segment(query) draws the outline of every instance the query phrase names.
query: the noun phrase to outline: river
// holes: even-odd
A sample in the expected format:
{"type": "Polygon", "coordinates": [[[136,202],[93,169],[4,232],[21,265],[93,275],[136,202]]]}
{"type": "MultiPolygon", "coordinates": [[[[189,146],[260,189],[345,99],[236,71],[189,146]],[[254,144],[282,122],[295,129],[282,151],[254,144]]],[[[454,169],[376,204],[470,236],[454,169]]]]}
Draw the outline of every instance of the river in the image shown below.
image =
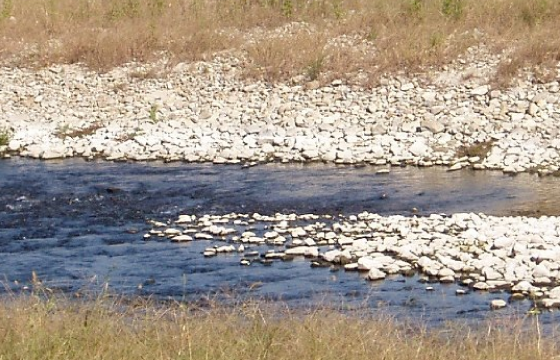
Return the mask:
{"type": "MultiPolygon", "coordinates": [[[[277,213],[352,214],[367,211],[383,214],[426,215],[432,213],[481,212],[494,215],[557,215],[560,211],[554,199],[560,199],[560,184],[557,178],[523,174],[511,176],[496,172],[463,170],[449,173],[442,168],[392,168],[390,174],[375,174],[379,168],[308,164],[269,164],[246,168],[234,165],[88,162],[77,159],[47,162],[15,158],[0,161],[0,272],[4,294],[24,292],[31,287],[32,271],[49,289],[69,294],[106,289],[117,294],[151,296],[159,299],[236,301],[247,298],[281,300],[296,307],[319,303],[354,309],[382,310],[394,315],[410,315],[436,322],[459,318],[483,318],[488,316],[490,299],[509,297],[506,293],[477,293],[462,297],[454,296],[458,285],[431,284],[435,290],[427,293],[426,286],[415,277],[393,276],[382,282],[371,283],[355,273],[310,267],[308,261],[279,262],[269,267],[259,266],[239,267],[239,255],[204,258],[200,253],[210,242],[177,244],[164,240],[144,241],[142,235],[151,228],[146,220],[168,221],[183,213],[203,215],[234,212],[270,214],[277,213]]],[[[523,314],[531,307],[529,301],[521,301],[500,312],[504,315],[523,314]]],[[[557,315],[548,315],[551,322],[557,315]]]]}

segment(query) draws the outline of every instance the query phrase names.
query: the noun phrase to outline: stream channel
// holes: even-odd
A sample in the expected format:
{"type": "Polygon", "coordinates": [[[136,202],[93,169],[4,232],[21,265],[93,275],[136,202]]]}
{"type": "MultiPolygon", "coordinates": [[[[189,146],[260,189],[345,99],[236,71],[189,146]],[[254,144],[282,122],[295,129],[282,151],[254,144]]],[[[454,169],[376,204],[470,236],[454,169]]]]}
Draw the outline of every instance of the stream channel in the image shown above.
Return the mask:
{"type": "MultiPolygon", "coordinates": [[[[478,212],[494,215],[557,215],[560,211],[560,179],[552,177],[540,177],[531,174],[505,175],[500,172],[463,170],[449,173],[443,168],[392,168],[390,174],[376,175],[378,168],[309,164],[268,164],[244,169],[237,165],[87,162],[79,159],[45,162],[14,158],[0,161],[0,268],[1,290],[5,295],[29,291],[33,270],[48,288],[70,294],[82,291],[100,291],[106,286],[117,294],[150,296],[159,299],[202,301],[209,298],[224,301],[251,299],[280,300],[292,306],[307,306],[320,303],[356,310],[365,309],[418,318],[437,323],[457,319],[481,319],[490,316],[489,301],[498,298],[508,299],[508,293],[474,293],[461,297],[455,296],[456,284],[431,284],[435,290],[427,293],[426,286],[415,277],[393,276],[382,282],[369,282],[357,273],[310,267],[309,261],[302,259],[270,266],[239,267],[240,254],[205,259],[200,253],[213,242],[202,241],[185,244],[172,243],[167,239],[144,241],[143,236],[150,228],[149,219],[161,221],[174,220],[178,214],[223,214],[231,212],[270,214],[276,213],[355,214],[365,211],[386,215],[397,214],[412,216],[415,207],[419,216],[435,213],[478,212]]],[[[501,316],[525,314],[532,304],[527,300],[517,302],[498,312],[501,316]]],[[[554,323],[558,316],[557,311],[543,315],[543,322],[554,323]]]]}

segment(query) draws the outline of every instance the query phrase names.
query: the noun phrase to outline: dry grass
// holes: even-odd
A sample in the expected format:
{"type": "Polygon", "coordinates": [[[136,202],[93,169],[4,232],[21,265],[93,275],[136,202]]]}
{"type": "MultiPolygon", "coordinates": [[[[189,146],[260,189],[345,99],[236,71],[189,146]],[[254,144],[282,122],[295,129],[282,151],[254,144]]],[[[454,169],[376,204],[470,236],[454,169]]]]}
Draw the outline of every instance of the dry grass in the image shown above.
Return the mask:
{"type": "Polygon", "coordinates": [[[69,128],[71,127],[67,126],[61,128],[60,127],[56,133],[56,136],[61,139],[64,139],[68,137],[73,138],[81,138],[93,134],[102,127],[101,123],[96,122],[86,127],[77,129],[69,128]]]}
{"type": "Polygon", "coordinates": [[[560,2],[551,0],[493,0],[481,2],[477,0],[326,0],[320,1],[298,0],[28,0],[24,1],[0,0],[0,59],[19,65],[43,65],[55,62],[72,63],[80,62],[97,69],[106,69],[131,61],[147,62],[166,56],[178,61],[208,59],[225,50],[247,57],[245,74],[270,81],[285,80],[298,75],[311,79],[324,76],[348,78],[360,70],[370,79],[386,73],[409,73],[448,63],[464,53],[469,46],[484,44],[497,54],[507,49],[498,70],[497,82],[507,84],[522,68],[537,69],[546,81],[557,77],[556,66],[560,57],[560,41],[557,35],[560,31],[560,2]]]}
{"type": "Polygon", "coordinates": [[[219,307],[194,310],[179,304],[156,305],[139,300],[126,303],[107,300],[72,302],[30,296],[15,298],[0,304],[0,358],[7,359],[209,359],[217,360],[254,359],[317,359],[350,360],[357,359],[430,360],[439,359],[492,360],[505,359],[550,360],[558,357],[558,346],[552,337],[542,336],[535,326],[536,322],[529,320],[524,323],[513,321],[493,322],[478,330],[452,325],[436,329],[402,323],[386,318],[343,314],[334,310],[296,311],[271,309],[261,304],[245,304],[233,308],[219,307]]]}

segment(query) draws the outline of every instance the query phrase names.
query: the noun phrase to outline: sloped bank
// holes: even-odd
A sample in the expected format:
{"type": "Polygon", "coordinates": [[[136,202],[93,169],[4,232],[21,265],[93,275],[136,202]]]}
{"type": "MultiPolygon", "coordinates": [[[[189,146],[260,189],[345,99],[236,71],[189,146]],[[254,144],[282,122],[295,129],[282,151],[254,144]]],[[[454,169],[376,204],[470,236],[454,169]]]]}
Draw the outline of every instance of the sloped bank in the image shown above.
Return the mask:
{"type": "MultiPolygon", "coordinates": [[[[391,275],[411,276],[418,272],[424,282],[458,283],[464,286],[455,293],[462,296],[472,291],[506,291],[511,293],[510,301],[528,299],[545,308],[560,308],[560,218],[551,216],[537,218],[521,217],[497,217],[471,213],[460,213],[449,216],[435,214],[425,217],[385,216],[364,212],[357,215],[333,217],[329,215],[299,214],[277,214],[273,216],[234,213],[223,215],[182,215],[171,224],[152,221],[153,229],[143,237],[148,241],[154,237],[168,237],[173,242],[185,242],[201,240],[212,240],[226,242],[205,249],[203,256],[210,257],[231,253],[239,253],[241,266],[250,266],[255,263],[270,265],[275,261],[288,261],[301,255],[310,259],[312,267],[329,267],[333,270],[358,271],[367,272],[367,278],[372,281],[382,280],[391,275]],[[256,250],[260,245],[270,245],[270,249],[264,252],[256,250]]],[[[489,305],[493,308],[507,307],[506,301],[496,300],[489,305]]]]}
{"type": "Polygon", "coordinates": [[[81,67],[59,65],[39,70],[0,68],[2,86],[0,90],[0,128],[9,132],[11,138],[0,149],[4,155],[16,155],[47,160],[66,157],[103,158],[109,160],[152,160],[223,163],[282,162],[309,162],[318,161],[351,164],[397,165],[410,164],[421,166],[445,165],[451,170],[467,167],[500,170],[511,173],[534,171],[544,174],[557,172],[560,167],[560,142],[557,125],[560,118],[559,83],[534,84],[529,80],[519,82],[519,86],[507,89],[494,89],[485,82],[483,63],[455,64],[442,71],[412,78],[388,78],[372,89],[365,89],[337,80],[324,86],[314,83],[272,85],[259,82],[248,84],[239,80],[240,60],[232,58],[218,58],[210,62],[177,65],[164,78],[133,78],[131,74],[143,70],[144,66],[130,65],[102,74],[85,70],[81,67]]]}

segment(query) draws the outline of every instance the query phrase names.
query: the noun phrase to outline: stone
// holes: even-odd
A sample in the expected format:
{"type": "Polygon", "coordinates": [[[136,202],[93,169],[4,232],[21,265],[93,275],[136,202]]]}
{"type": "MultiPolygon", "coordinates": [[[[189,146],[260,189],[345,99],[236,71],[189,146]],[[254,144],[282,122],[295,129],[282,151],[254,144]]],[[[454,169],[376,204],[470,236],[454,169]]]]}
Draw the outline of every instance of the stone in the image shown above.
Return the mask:
{"type": "Polygon", "coordinates": [[[448,268],[443,268],[438,271],[438,277],[442,278],[447,277],[449,277],[454,278],[455,274],[456,273],[452,270],[448,268]]]}
{"type": "Polygon", "coordinates": [[[411,154],[417,157],[423,157],[427,156],[430,150],[428,146],[422,141],[417,140],[410,146],[409,151],[411,154]]]}
{"type": "Polygon", "coordinates": [[[385,279],[386,275],[382,270],[376,268],[372,268],[368,273],[367,278],[372,281],[385,279]]]}
{"type": "Polygon", "coordinates": [[[540,302],[543,307],[548,308],[560,308],[560,299],[555,299],[545,298],[540,301],[540,302]]]}
{"type": "Polygon", "coordinates": [[[463,164],[461,163],[457,163],[453,165],[448,168],[447,171],[455,171],[459,170],[463,168],[463,164]]]}
{"type": "MultiPolygon", "coordinates": [[[[21,141],[13,139],[8,142],[8,150],[12,152],[18,151],[22,146],[22,145],[21,141]]],[[[0,130],[1,132],[1,127],[0,130]]]]}
{"type": "Polygon", "coordinates": [[[489,290],[490,288],[490,287],[487,283],[483,282],[478,282],[473,285],[473,289],[482,291],[489,290]]]}
{"type": "Polygon", "coordinates": [[[535,266],[532,273],[533,278],[547,278],[551,277],[551,273],[549,269],[541,263],[541,264],[535,266]]]}
{"type": "Polygon", "coordinates": [[[193,240],[194,239],[190,236],[185,234],[184,235],[180,235],[172,237],[171,240],[173,242],[188,242],[193,240]]]}
{"type": "Polygon", "coordinates": [[[379,269],[383,268],[383,264],[379,261],[374,258],[368,256],[366,257],[361,257],[358,261],[358,266],[359,270],[367,271],[372,269],[375,268],[379,269]]]}
{"type": "Polygon", "coordinates": [[[535,288],[530,282],[526,281],[520,281],[520,282],[513,286],[511,289],[512,292],[527,292],[531,291],[535,288]]]}
{"type": "Polygon", "coordinates": [[[445,130],[445,126],[439,122],[434,120],[425,120],[420,123],[421,127],[433,133],[433,134],[437,134],[442,132],[445,130]]]}
{"type": "Polygon", "coordinates": [[[194,238],[198,240],[212,240],[213,238],[213,236],[209,234],[198,232],[200,233],[195,233],[194,238]]]}
{"type": "Polygon", "coordinates": [[[487,85],[483,85],[475,88],[471,91],[471,95],[476,96],[482,96],[487,94],[489,90],[489,88],[487,85]]]}
{"type": "Polygon", "coordinates": [[[507,237],[502,236],[493,241],[493,248],[497,249],[510,248],[513,246],[514,241],[511,239],[507,237]]]}
{"type": "Polygon", "coordinates": [[[181,230],[173,228],[168,228],[164,230],[164,234],[168,236],[175,236],[181,234],[182,232],[181,230]]]}
{"type": "Polygon", "coordinates": [[[560,286],[556,287],[552,288],[554,289],[549,290],[549,291],[547,294],[548,297],[552,299],[556,299],[560,300],[560,286]]]}
{"type": "Polygon", "coordinates": [[[401,85],[401,91],[408,91],[414,89],[414,84],[409,82],[410,83],[405,83],[401,85]]]}
{"type": "Polygon", "coordinates": [[[333,250],[331,250],[321,254],[321,258],[326,261],[329,262],[333,263],[337,261],[340,257],[341,255],[341,251],[337,249],[333,250]]]}
{"type": "Polygon", "coordinates": [[[499,280],[503,279],[503,275],[498,271],[494,269],[491,267],[487,266],[482,269],[482,273],[486,280],[486,281],[493,280],[499,280]]]}
{"type": "Polygon", "coordinates": [[[507,302],[505,300],[499,299],[494,299],[493,301],[492,299],[490,306],[492,310],[496,310],[504,308],[507,306],[507,302]]]}

